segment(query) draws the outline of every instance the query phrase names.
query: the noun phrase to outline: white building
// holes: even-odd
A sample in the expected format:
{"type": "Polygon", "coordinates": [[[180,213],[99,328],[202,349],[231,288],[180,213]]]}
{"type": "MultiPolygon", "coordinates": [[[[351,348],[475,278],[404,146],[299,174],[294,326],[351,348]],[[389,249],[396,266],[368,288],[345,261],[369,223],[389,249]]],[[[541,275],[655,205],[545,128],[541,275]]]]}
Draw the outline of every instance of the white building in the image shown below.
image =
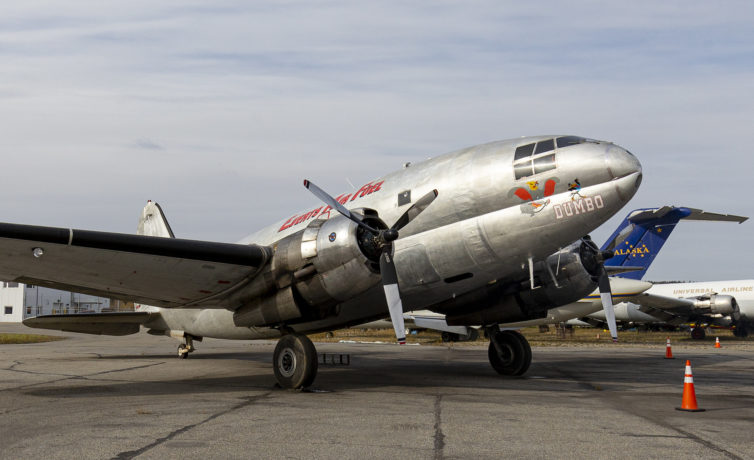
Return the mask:
{"type": "Polygon", "coordinates": [[[106,298],[42,287],[13,282],[2,282],[0,288],[0,322],[20,322],[27,317],[60,314],[97,313],[104,311],[110,311],[110,299],[106,298]]]}
{"type": "Polygon", "coordinates": [[[24,312],[23,310],[25,285],[14,282],[2,282],[2,287],[0,287],[0,322],[21,322],[24,317],[24,312]]]}

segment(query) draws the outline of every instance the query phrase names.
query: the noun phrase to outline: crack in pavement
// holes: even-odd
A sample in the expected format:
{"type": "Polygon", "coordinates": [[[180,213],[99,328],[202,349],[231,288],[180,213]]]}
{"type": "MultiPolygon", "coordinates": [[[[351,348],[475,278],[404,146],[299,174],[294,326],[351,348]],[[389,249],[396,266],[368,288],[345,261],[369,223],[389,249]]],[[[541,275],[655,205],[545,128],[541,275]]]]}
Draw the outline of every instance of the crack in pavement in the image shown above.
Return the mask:
{"type": "Polygon", "coordinates": [[[196,423],[187,425],[171,432],[165,436],[157,439],[153,442],[139,449],[122,452],[115,456],[112,460],[129,460],[134,458],[192,429],[227,414],[251,405],[273,393],[274,392],[270,391],[260,395],[247,398],[242,402],[212,415],[196,423]]]}
{"type": "Polygon", "coordinates": [[[585,385],[594,390],[600,399],[606,400],[611,406],[620,411],[625,412],[653,423],[669,430],[674,431],[699,444],[705,447],[720,453],[732,459],[739,460],[743,460],[741,457],[719,446],[711,441],[702,438],[695,434],[677,427],[661,419],[646,414],[631,406],[626,404],[611,396],[610,392],[603,391],[601,386],[594,384],[579,376],[555,367],[548,367],[552,370],[572,380],[581,385],[585,385]]]}
{"type": "Polygon", "coordinates": [[[38,372],[15,369],[13,369],[17,364],[11,366],[3,369],[8,371],[28,374],[48,376],[60,376],[62,378],[13,387],[0,389],[1,392],[23,389],[48,384],[69,380],[74,380],[78,379],[85,380],[89,380],[89,378],[107,374],[120,372],[144,368],[160,365],[166,363],[164,362],[160,362],[126,368],[112,369],[112,370],[96,372],[91,374],[81,375],[65,374],[38,372]]]}
{"type": "Polygon", "coordinates": [[[442,395],[437,395],[435,400],[434,409],[434,417],[435,421],[434,426],[434,456],[435,460],[442,460],[444,457],[444,453],[445,437],[442,431],[441,424],[441,411],[442,395]]]}

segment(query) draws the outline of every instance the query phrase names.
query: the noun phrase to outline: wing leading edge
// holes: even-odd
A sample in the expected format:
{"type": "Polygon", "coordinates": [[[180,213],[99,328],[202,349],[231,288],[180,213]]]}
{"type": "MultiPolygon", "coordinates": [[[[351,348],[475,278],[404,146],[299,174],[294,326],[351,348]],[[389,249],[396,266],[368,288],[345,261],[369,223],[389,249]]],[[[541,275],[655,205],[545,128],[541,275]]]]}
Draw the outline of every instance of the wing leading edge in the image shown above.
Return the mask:
{"type": "Polygon", "coordinates": [[[263,246],[213,242],[16,224],[0,223],[0,279],[34,284],[107,297],[126,299],[163,307],[197,306],[204,307],[222,307],[222,298],[250,281],[270,259],[271,249],[263,246]]]}

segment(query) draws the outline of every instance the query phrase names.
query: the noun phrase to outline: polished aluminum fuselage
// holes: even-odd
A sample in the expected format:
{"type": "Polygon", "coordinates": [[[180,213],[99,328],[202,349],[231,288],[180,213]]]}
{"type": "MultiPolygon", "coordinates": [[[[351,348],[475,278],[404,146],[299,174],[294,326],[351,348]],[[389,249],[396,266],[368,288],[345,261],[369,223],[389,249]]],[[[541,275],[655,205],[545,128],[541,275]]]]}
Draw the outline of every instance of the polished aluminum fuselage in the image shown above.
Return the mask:
{"type": "MultiPolygon", "coordinates": [[[[439,192],[436,200],[419,216],[403,229],[394,244],[396,266],[405,311],[424,309],[444,300],[499,282],[516,282],[528,279],[528,260],[539,261],[592,231],[621,209],[635,193],[641,180],[641,170],[638,160],[625,150],[611,143],[594,141],[554,150],[557,168],[518,179],[513,172],[514,152],[517,146],[557,136],[539,136],[490,143],[454,152],[413,165],[374,180],[354,192],[340,195],[338,199],[349,209],[374,209],[389,227],[411,205],[404,198],[409,191],[412,202],[434,189],[439,192]]],[[[278,330],[267,328],[241,328],[233,325],[232,312],[225,310],[161,310],[162,319],[170,329],[181,329],[193,335],[226,338],[258,338],[279,336],[278,330]]],[[[291,325],[298,332],[320,331],[362,323],[386,315],[387,309],[382,288],[377,284],[363,293],[341,303],[338,315],[320,321],[291,325]]],[[[293,215],[240,241],[271,246],[286,236],[303,230],[315,220],[334,217],[338,213],[321,205],[293,215]]]]}

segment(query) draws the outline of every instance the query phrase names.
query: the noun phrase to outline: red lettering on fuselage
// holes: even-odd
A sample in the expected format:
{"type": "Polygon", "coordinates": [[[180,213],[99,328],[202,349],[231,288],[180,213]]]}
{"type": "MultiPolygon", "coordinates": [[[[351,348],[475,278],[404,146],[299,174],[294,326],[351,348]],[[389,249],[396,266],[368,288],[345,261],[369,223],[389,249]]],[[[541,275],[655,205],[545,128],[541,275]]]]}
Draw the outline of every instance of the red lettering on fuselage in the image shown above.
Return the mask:
{"type": "MultiPolygon", "coordinates": [[[[329,219],[332,208],[331,206],[323,206],[302,215],[295,215],[289,218],[278,230],[280,232],[307,221],[313,218],[324,218],[329,219]]],[[[354,194],[342,194],[335,198],[335,201],[343,205],[350,201],[369,195],[375,192],[380,191],[384,181],[379,182],[374,184],[371,182],[363,186],[354,194]]]]}

